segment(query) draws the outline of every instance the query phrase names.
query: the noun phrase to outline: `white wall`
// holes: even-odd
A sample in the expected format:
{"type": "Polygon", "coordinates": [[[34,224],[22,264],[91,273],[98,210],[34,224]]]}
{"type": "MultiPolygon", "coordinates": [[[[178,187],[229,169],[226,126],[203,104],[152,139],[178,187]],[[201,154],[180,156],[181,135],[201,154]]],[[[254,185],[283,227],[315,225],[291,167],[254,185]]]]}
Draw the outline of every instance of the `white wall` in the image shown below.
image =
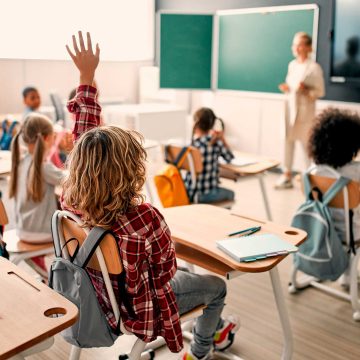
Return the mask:
{"type": "MultiPolygon", "coordinates": [[[[276,95],[272,97],[252,96],[248,94],[233,91],[229,92],[222,91],[212,92],[194,92],[192,96],[192,112],[202,106],[212,107],[216,115],[224,119],[226,126],[226,133],[230,143],[235,149],[254,153],[276,159],[282,162],[283,160],[285,137],[285,128],[284,124],[285,112],[285,103],[282,95],[276,95]]],[[[351,103],[319,100],[317,103],[317,112],[319,112],[327,107],[331,106],[358,112],[360,115],[360,104],[356,103],[351,103]]],[[[294,170],[304,170],[306,166],[302,149],[297,143],[295,153],[294,170]]]]}
{"type": "MultiPolygon", "coordinates": [[[[69,61],[27,60],[0,60],[0,114],[13,113],[18,113],[23,111],[22,97],[21,92],[25,86],[32,85],[38,88],[42,97],[42,105],[50,105],[49,92],[56,89],[62,98],[67,99],[69,93],[74,87],[78,85],[78,73],[73,64],[69,61]]],[[[138,98],[138,74],[140,66],[148,65],[152,65],[151,61],[145,62],[101,62],[97,72],[96,79],[100,92],[100,98],[122,98],[127,102],[137,102],[138,98]]]]}

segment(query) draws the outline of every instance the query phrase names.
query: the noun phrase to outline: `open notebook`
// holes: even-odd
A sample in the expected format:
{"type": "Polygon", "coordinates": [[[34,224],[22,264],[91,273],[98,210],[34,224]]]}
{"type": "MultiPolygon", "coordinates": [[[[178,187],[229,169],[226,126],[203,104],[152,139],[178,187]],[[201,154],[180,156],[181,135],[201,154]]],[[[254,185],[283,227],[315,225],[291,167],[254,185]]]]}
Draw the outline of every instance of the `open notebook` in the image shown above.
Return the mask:
{"type": "MultiPolygon", "coordinates": [[[[236,157],[231,160],[230,164],[235,166],[238,167],[246,166],[254,164],[258,163],[257,162],[254,158],[246,157],[236,157]]],[[[223,164],[227,164],[226,162],[223,158],[219,158],[219,163],[223,164]]]]}
{"type": "Polygon", "coordinates": [[[273,234],[261,234],[259,235],[253,235],[238,237],[234,237],[217,241],[217,247],[223,251],[234,259],[239,262],[248,262],[263,259],[270,257],[296,252],[299,248],[285,241],[273,234]]]}

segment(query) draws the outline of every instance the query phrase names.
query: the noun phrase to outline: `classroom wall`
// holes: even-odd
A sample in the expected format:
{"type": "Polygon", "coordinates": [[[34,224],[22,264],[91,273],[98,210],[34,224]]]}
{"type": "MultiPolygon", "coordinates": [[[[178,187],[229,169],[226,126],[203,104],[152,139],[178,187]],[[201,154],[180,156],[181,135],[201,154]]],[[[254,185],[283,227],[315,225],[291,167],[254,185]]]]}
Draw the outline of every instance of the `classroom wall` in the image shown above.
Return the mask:
{"type": "MultiPolygon", "coordinates": [[[[0,114],[14,113],[18,113],[23,111],[21,92],[24,87],[28,85],[33,85],[39,88],[42,98],[43,105],[50,105],[49,92],[56,90],[62,98],[67,99],[68,95],[72,88],[78,85],[78,73],[73,64],[69,61],[27,60],[2,60],[0,62],[0,114]]],[[[101,62],[98,69],[96,79],[100,92],[100,99],[121,99],[127,102],[138,102],[138,79],[139,69],[141,66],[152,65],[152,61],[136,62],[101,62]]]]}
{"type": "Polygon", "coordinates": [[[318,43],[317,60],[323,68],[326,80],[326,99],[331,100],[351,102],[360,102],[360,87],[356,88],[341,84],[331,83],[329,79],[331,52],[330,32],[333,26],[333,18],[334,0],[209,0],[205,1],[201,0],[156,0],[156,11],[161,10],[168,10],[173,9],[193,11],[213,11],[222,9],[243,8],[269,6],[294,5],[299,4],[311,4],[316,3],[319,7],[319,24],[318,43]]]}
{"type": "MultiPolygon", "coordinates": [[[[285,134],[284,118],[285,112],[285,100],[281,97],[262,96],[256,93],[245,93],[237,91],[191,91],[190,107],[193,113],[200,106],[212,107],[218,116],[222,117],[225,121],[227,135],[233,148],[245,151],[256,153],[283,161],[285,134]]],[[[349,108],[360,113],[360,89],[351,88],[340,84],[330,84],[328,75],[330,67],[330,44],[329,33],[332,27],[332,13],[334,4],[334,0],[302,0],[298,1],[286,0],[209,0],[205,1],[197,0],[156,0],[156,10],[174,10],[211,12],[216,10],[223,9],[269,6],[291,5],[311,3],[318,3],[320,10],[317,60],[324,69],[327,90],[326,100],[317,101],[317,112],[329,106],[344,108],[349,108]]],[[[302,149],[297,145],[294,164],[295,170],[304,170],[306,165],[302,149]]]]}

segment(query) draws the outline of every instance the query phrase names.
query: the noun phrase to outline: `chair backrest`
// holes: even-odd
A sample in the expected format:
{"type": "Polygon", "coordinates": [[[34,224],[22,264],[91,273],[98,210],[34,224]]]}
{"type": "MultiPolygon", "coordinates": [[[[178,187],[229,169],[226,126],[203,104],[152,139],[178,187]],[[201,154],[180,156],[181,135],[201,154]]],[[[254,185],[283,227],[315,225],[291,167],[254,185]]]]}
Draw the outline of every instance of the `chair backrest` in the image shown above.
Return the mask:
{"type": "Polygon", "coordinates": [[[7,225],[9,221],[8,222],[8,217],[2,200],[1,197],[1,192],[0,194],[0,226],[2,226],[7,225]]]}
{"type": "MultiPolygon", "coordinates": [[[[182,164],[181,163],[180,169],[186,170],[191,172],[191,160],[193,164],[196,174],[200,174],[203,170],[202,156],[201,155],[200,151],[196,148],[192,146],[189,146],[190,150],[187,156],[187,157],[182,164]]],[[[182,146],[172,145],[168,145],[167,148],[167,159],[165,159],[171,161],[169,162],[174,162],[183,147],[182,146]]]]}
{"type": "MultiPolygon", "coordinates": [[[[348,208],[351,209],[356,208],[360,203],[360,183],[355,181],[351,181],[346,187],[348,196],[348,208]]],[[[336,178],[332,178],[316,175],[309,175],[310,182],[313,187],[317,187],[324,194],[337,180],[336,178]]],[[[344,191],[340,191],[329,204],[330,207],[341,208],[345,208],[344,191]]]]}
{"type": "Polygon", "coordinates": [[[53,105],[55,109],[56,121],[63,120],[65,120],[66,115],[64,109],[62,101],[60,97],[57,93],[50,93],[50,98],[53,105]]]}
{"type": "MultiPolygon", "coordinates": [[[[111,234],[107,234],[104,238],[99,246],[103,255],[108,273],[113,274],[118,274],[122,273],[123,269],[116,240],[111,234]]],[[[84,229],[77,223],[66,217],[61,218],[61,224],[63,232],[63,236],[69,255],[73,255],[75,251],[76,247],[76,242],[74,241],[67,242],[69,239],[76,238],[79,242],[80,247],[86,238],[87,234],[84,229]]],[[[98,260],[95,253],[89,262],[87,267],[101,272],[101,268],[98,260]]]]}

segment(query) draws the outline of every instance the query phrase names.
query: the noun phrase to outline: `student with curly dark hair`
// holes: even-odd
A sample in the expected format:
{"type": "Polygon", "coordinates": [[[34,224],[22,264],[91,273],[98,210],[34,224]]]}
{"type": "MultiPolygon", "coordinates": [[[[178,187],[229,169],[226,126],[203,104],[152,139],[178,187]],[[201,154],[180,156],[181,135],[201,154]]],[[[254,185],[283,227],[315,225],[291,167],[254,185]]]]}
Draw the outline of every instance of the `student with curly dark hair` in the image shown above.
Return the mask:
{"type": "MultiPolygon", "coordinates": [[[[308,155],[312,159],[316,166],[309,170],[314,174],[329,177],[336,177],[338,174],[356,181],[360,183],[360,161],[354,160],[360,149],[360,118],[357,114],[346,111],[333,108],[329,108],[321,113],[318,117],[317,121],[311,131],[308,146],[308,155]]],[[[342,240],[345,240],[344,210],[332,208],[330,210],[335,227],[342,240]]],[[[354,209],[353,222],[354,240],[360,239],[360,206],[354,209]]]]}

